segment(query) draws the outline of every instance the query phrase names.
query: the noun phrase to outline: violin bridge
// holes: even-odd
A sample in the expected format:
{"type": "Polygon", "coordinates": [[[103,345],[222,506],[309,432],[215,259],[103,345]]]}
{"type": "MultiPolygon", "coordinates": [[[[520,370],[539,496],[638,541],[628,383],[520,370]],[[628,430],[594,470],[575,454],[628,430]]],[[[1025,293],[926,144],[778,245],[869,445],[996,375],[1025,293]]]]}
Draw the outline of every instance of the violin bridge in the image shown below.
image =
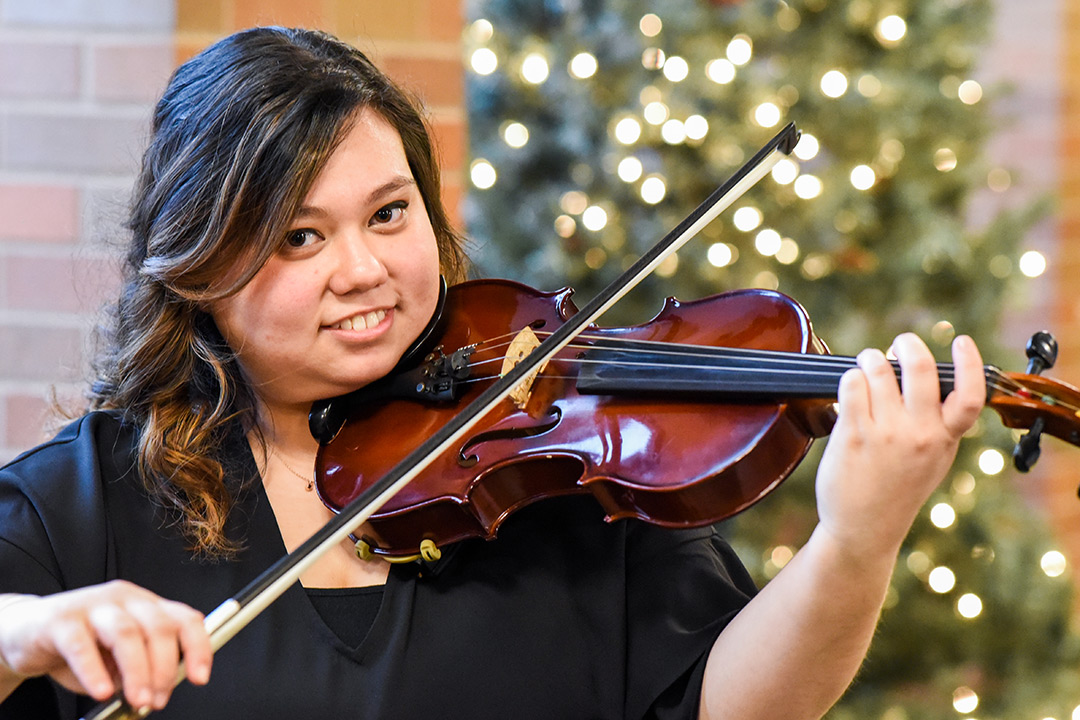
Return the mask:
{"type": "MultiPolygon", "coordinates": [[[[509,345],[501,367],[500,377],[504,376],[509,372],[525,357],[534,349],[540,345],[540,341],[531,327],[525,326],[514,338],[509,345]]],[[[537,376],[546,368],[547,362],[527,374],[522,380],[511,392],[509,396],[520,410],[524,410],[530,398],[533,385],[537,376]]]]}

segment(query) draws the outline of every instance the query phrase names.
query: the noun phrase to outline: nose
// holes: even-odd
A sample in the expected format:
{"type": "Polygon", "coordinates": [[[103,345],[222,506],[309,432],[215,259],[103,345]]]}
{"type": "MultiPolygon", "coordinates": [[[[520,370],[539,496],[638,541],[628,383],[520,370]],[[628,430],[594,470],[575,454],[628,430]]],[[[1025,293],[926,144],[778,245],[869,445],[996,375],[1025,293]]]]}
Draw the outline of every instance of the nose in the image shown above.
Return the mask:
{"type": "Polygon", "coordinates": [[[336,294],[343,295],[352,292],[367,290],[378,285],[386,280],[388,276],[387,268],[376,251],[362,234],[357,233],[340,236],[335,241],[335,265],[330,278],[329,288],[336,294]]]}

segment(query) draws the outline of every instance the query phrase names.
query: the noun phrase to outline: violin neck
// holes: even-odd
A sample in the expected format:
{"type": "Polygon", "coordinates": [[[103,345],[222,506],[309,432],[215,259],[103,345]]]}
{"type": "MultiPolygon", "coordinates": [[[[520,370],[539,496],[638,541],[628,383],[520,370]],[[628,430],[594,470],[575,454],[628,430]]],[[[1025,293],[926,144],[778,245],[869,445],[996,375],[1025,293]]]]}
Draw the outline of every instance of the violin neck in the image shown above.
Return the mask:
{"type": "MultiPolygon", "coordinates": [[[[612,341],[600,340],[586,352],[578,372],[577,391],[583,394],[690,394],[744,400],[778,401],[801,398],[836,399],[841,375],[858,364],[853,357],[735,348],[722,348],[625,340],[612,341]]],[[[938,363],[942,399],[953,389],[953,364],[938,363]]],[[[891,361],[899,380],[900,375],[899,362],[891,361]]],[[[986,367],[988,385],[994,368],[986,367]]]]}

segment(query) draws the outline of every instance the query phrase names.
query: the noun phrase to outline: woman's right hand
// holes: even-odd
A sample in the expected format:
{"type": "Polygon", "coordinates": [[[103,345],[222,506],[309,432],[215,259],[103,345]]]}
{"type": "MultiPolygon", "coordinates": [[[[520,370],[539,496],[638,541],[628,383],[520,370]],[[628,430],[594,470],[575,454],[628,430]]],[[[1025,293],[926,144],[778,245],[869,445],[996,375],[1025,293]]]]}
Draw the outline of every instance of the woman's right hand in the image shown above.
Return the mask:
{"type": "Polygon", "coordinates": [[[46,596],[22,595],[0,595],[0,676],[8,675],[0,685],[13,689],[22,679],[48,674],[67,689],[104,701],[121,689],[128,703],[135,708],[161,709],[167,702],[176,683],[180,659],[184,659],[187,679],[196,684],[205,684],[209,679],[212,651],[201,613],[179,602],[167,600],[129,582],[120,580],[46,596]]]}

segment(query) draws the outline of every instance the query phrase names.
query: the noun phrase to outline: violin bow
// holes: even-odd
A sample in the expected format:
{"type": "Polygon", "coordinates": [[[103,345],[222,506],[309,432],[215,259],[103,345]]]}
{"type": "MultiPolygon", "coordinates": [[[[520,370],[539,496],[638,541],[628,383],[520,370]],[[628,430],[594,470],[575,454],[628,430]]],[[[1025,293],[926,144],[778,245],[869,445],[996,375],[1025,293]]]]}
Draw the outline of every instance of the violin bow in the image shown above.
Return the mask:
{"type": "MultiPolygon", "coordinates": [[[[328,551],[343,541],[426,468],[434,458],[446,451],[480,421],[485,414],[508,396],[534,368],[542,366],[646,277],[669,256],[678,250],[766,175],[781,158],[792,153],[801,135],[793,122],[775,136],[673,229],[503,376],[492,384],[444,426],[402,460],[398,465],[360,494],[305,542],[275,563],[234,596],[222,603],[205,617],[204,625],[210,636],[211,648],[215,652],[295,583],[301,575],[328,551]]],[[[123,720],[146,717],[150,710],[133,708],[119,695],[97,706],[81,720],[123,720]]],[[[187,676],[182,662],[176,679],[178,684],[187,676]]]]}

